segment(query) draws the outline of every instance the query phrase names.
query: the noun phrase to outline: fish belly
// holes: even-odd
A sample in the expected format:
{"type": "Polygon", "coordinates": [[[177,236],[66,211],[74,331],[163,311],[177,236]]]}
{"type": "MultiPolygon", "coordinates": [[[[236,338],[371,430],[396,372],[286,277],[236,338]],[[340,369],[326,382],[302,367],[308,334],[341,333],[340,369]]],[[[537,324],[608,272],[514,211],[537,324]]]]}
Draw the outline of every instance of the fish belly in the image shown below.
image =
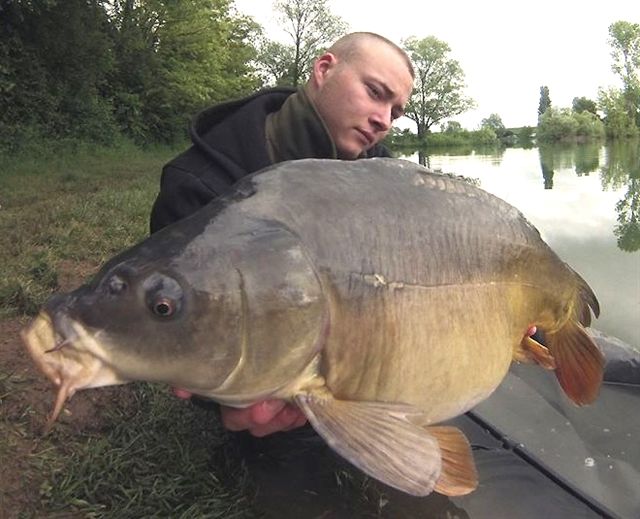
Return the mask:
{"type": "Polygon", "coordinates": [[[506,375],[512,359],[514,346],[520,342],[527,325],[525,316],[515,315],[514,306],[514,289],[497,286],[493,284],[475,285],[436,286],[380,285],[354,288],[351,282],[352,289],[333,299],[331,333],[324,351],[322,367],[329,388],[337,399],[407,403],[423,410],[423,423],[435,423],[461,414],[490,395],[506,375]]]}

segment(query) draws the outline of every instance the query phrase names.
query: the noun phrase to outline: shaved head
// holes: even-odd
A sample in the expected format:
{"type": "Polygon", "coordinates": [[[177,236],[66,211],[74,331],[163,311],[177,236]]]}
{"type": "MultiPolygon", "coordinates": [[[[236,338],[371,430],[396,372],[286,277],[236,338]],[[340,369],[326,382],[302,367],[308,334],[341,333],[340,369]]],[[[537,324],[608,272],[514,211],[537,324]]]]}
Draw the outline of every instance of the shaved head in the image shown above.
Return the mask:
{"type": "Polygon", "coordinates": [[[362,50],[366,49],[366,45],[374,41],[382,43],[394,50],[402,59],[406,65],[411,77],[415,78],[414,70],[410,59],[404,50],[390,40],[378,34],[371,32],[354,32],[341,37],[326,51],[333,54],[338,58],[351,63],[355,58],[359,57],[362,50]]]}

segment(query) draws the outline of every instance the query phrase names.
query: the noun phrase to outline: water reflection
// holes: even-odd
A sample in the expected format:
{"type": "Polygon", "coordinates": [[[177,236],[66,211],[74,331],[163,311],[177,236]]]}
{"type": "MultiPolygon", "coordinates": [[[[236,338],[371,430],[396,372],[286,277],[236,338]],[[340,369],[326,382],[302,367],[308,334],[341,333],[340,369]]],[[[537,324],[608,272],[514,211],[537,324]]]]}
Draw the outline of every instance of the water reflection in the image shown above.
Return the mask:
{"type": "Polygon", "coordinates": [[[540,164],[544,181],[544,189],[553,189],[554,164],[554,154],[552,150],[548,147],[540,147],[539,150],[539,154],[540,164]]]}
{"type": "Polygon", "coordinates": [[[604,189],[626,187],[626,191],[622,199],[616,204],[617,218],[618,223],[614,229],[614,233],[617,238],[618,247],[622,250],[630,252],[640,250],[640,144],[636,143],[634,147],[623,143],[616,143],[608,148],[607,160],[601,171],[602,184],[604,189]]]}
{"type": "MultiPolygon", "coordinates": [[[[622,197],[615,206],[617,224],[612,230],[620,249],[627,252],[640,251],[640,143],[636,141],[623,141],[604,147],[597,143],[588,143],[577,145],[545,145],[537,148],[540,175],[543,190],[552,190],[554,186],[554,178],[560,170],[564,173],[571,172],[578,177],[584,177],[596,173],[600,175],[602,191],[619,191],[627,188],[622,197]]],[[[461,175],[475,177],[471,172],[447,168],[444,164],[453,164],[464,167],[463,158],[498,168],[502,167],[505,154],[505,148],[488,148],[474,149],[468,146],[461,148],[450,148],[432,153],[428,150],[404,151],[400,152],[407,158],[427,167],[461,175]]],[[[523,164],[524,168],[529,168],[531,164],[523,164]]],[[[513,170],[510,174],[517,175],[513,170]]],[[[531,154],[536,150],[530,149],[531,154]]]]}
{"type": "Polygon", "coordinates": [[[578,176],[589,175],[590,173],[597,172],[600,165],[600,153],[601,145],[594,143],[589,144],[584,144],[574,148],[575,171],[578,176]]]}
{"type": "Polygon", "coordinates": [[[552,189],[554,173],[556,169],[572,169],[578,177],[587,176],[592,173],[598,172],[600,166],[601,154],[601,144],[592,143],[577,146],[541,145],[538,149],[540,165],[543,179],[544,189],[552,189]]]}
{"type": "MultiPolygon", "coordinates": [[[[462,145],[439,149],[437,155],[440,156],[463,157],[473,157],[482,156],[497,166],[499,165],[506,149],[504,146],[485,146],[462,145]]],[[[403,148],[395,151],[395,155],[402,158],[406,158],[414,161],[428,168],[432,168],[432,155],[429,150],[423,148],[421,149],[403,148]]]]}

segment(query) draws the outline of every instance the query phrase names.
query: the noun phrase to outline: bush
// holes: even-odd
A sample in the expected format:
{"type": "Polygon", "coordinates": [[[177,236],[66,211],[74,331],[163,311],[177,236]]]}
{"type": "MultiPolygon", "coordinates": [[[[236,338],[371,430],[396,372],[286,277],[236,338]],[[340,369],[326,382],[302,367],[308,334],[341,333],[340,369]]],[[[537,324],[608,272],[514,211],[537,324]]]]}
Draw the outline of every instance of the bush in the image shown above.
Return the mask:
{"type": "Polygon", "coordinates": [[[577,121],[573,117],[569,110],[549,108],[541,115],[538,126],[537,136],[538,142],[555,142],[565,140],[569,140],[575,138],[578,125],[577,121]]]}
{"type": "Polygon", "coordinates": [[[604,138],[605,134],[604,124],[602,122],[595,114],[587,111],[581,112],[573,112],[573,118],[577,123],[576,136],[585,138],[598,139],[604,138]]]}

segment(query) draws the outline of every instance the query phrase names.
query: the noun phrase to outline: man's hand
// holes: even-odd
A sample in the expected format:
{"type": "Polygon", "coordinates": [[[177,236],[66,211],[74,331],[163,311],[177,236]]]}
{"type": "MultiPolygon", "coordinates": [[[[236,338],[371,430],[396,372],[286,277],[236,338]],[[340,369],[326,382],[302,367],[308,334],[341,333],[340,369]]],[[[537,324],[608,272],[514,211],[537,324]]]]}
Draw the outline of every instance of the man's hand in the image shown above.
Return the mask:
{"type": "MultiPolygon", "coordinates": [[[[304,425],[307,421],[305,416],[299,408],[282,400],[265,400],[244,408],[237,408],[221,406],[222,423],[228,429],[232,431],[248,430],[253,436],[262,437],[277,432],[290,430],[304,425]]],[[[193,395],[189,392],[175,387],[173,391],[176,396],[183,399],[188,399],[193,395]]]]}
{"type": "Polygon", "coordinates": [[[233,431],[248,430],[253,436],[262,437],[277,432],[291,430],[304,425],[307,421],[305,416],[298,407],[281,400],[266,400],[241,409],[221,406],[221,413],[223,425],[228,429],[233,431]]]}

